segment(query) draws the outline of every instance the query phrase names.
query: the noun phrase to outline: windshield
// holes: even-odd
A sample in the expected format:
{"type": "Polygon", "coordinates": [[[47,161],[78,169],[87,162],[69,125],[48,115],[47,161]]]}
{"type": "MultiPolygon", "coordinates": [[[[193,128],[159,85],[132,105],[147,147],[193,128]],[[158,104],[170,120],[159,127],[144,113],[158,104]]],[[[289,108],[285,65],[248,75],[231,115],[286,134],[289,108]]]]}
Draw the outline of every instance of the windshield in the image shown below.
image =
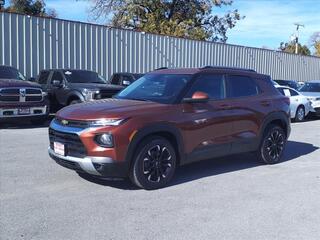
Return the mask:
{"type": "Polygon", "coordinates": [[[162,103],[173,103],[182,89],[186,86],[187,82],[191,79],[191,75],[183,74],[147,74],[131,84],[117,95],[116,98],[125,99],[139,100],[144,101],[152,101],[162,103]]]}
{"type": "Polygon", "coordinates": [[[24,75],[20,73],[17,69],[10,67],[4,66],[0,66],[0,78],[3,79],[12,79],[21,80],[25,81],[26,79],[24,75]]]}
{"type": "Polygon", "coordinates": [[[107,82],[106,80],[95,72],[83,70],[68,70],[63,72],[66,78],[69,83],[93,83],[106,84],[107,82]]]}
{"type": "Polygon", "coordinates": [[[306,84],[302,86],[299,91],[304,92],[320,92],[320,83],[304,83],[306,84]]]}

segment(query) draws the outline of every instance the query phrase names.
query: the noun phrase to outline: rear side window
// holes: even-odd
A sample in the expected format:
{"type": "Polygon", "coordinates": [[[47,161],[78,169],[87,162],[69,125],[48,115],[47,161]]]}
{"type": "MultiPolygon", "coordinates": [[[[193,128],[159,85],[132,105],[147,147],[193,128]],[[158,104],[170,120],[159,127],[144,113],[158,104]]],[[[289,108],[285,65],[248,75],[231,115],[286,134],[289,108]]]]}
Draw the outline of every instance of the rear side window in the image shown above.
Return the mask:
{"type": "Polygon", "coordinates": [[[38,83],[41,84],[47,84],[47,82],[50,72],[48,71],[42,71],[39,76],[38,83]]]}
{"type": "Polygon", "coordinates": [[[259,88],[255,81],[251,78],[247,76],[240,76],[230,75],[232,76],[228,76],[228,97],[234,98],[237,97],[253,96],[259,94],[259,88]]]}
{"type": "Polygon", "coordinates": [[[223,75],[213,74],[205,74],[207,75],[202,75],[198,77],[193,85],[189,91],[186,97],[190,98],[195,92],[200,91],[205,93],[208,94],[209,98],[212,99],[221,99],[225,98],[225,93],[224,80],[223,75]]]}

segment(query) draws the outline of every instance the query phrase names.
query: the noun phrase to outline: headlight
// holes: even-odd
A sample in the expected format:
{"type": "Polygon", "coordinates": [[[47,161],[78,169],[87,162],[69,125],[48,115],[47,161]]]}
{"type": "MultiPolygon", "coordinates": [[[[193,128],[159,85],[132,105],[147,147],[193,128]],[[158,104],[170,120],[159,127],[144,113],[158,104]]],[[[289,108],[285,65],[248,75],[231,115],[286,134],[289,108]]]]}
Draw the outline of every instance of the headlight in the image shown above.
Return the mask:
{"type": "Polygon", "coordinates": [[[113,147],[113,136],[109,133],[105,133],[103,134],[97,135],[95,138],[96,143],[101,146],[104,147],[110,148],[113,147]]]}
{"type": "Polygon", "coordinates": [[[83,94],[86,101],[89,101],[95,99],[95,95],[99,95],[100,93],[100,91],[98,90],[91,90],[85,89],[82,91],[82,95],[83,94]]]}
{"type": "Polygon", "coordinates": [[[99,119],[101,120],[94,121],[90,123],[90,127],[95,127],[112,126],[117,126],[125,122],[128,119],[99,119]]]}
{"type": "Polygon", "coordinates": [[[42,96],[44,97],[48,95],[48,93],[46,92],[42,92],[42,96]]]}

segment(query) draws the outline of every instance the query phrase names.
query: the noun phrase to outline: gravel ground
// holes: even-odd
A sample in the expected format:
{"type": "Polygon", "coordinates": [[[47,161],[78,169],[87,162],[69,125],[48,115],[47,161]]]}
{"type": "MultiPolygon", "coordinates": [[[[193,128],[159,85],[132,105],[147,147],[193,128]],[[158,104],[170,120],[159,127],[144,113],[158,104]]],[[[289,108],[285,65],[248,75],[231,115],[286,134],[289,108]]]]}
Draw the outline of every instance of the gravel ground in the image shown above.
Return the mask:
{"type": "Polygon", "coordinates": [[[320,239],[320,119],[301,123],[292,123],[292,133],[286,149],[284,161],[276,165],[262,165],[256,161],[252,155],[245,154],[191,164],[178,169],[172,185],[161,190],[149,191],[137,189],[127,181],[100,181],[82,178],[74,172],[57,165],[47,154],[48,139],[46,127],[35,128],[24,126],[0,129],[0,239],[58,239],[140,239],[290,239],[320,239]]]}

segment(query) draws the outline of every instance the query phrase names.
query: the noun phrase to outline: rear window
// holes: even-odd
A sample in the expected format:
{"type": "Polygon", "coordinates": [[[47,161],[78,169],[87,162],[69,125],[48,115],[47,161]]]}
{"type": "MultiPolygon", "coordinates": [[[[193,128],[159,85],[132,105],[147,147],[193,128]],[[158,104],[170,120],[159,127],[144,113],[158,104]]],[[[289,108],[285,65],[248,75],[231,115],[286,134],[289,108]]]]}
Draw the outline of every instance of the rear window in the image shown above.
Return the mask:
{"type": "Polygon", "coordinates": [[[69,83],[95,83],[104,84],[108,82],[95,72],[83,70],[65,70],[63,72],[65,76],[65,77],[69,83]]]}
{"type": "Polygon", "coordinates": [[[259,88],[255,81],[250,77],[246,76],[242,76],[230,75],[232,76],[228,76],[228,97],[234,98],[238,97],[253,96],[258,94],[259,92],[259,88]]]}

